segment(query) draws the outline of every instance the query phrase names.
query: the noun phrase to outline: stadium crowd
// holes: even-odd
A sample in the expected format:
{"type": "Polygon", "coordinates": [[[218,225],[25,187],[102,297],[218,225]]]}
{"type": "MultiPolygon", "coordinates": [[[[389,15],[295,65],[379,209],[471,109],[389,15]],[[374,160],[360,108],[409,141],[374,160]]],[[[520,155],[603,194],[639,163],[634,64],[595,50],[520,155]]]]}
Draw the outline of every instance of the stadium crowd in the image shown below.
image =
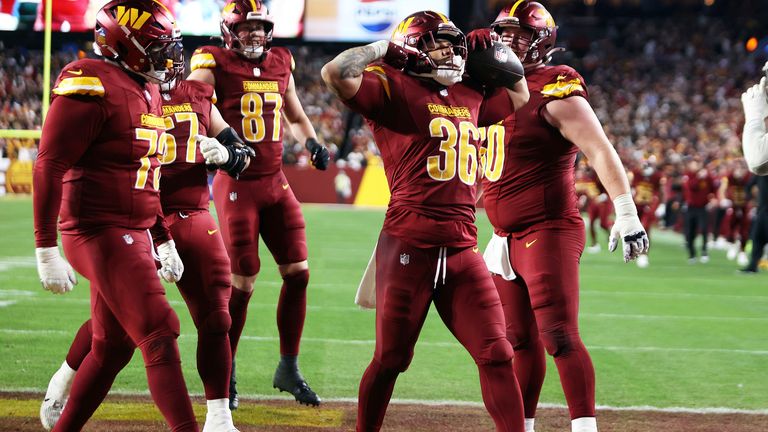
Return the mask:
{"type": "MultiPolygon", "coordinates": [[[[666,18],[614,20],[593,25],[586,43],[583,34],[568,34],[569,17],[557,17],[564,33],[559,42],[568,50],[555,56],[554,63],[564,62],[571,65],[583,75],[589,86],[590,102],[628,170],[636,171],[650,165],[666,179],[653,210],[661,227],[682,227],[682,220],[676,216],[685,205],[684,182],[690,160],[703,164],[718,188],[721,179],[742,164],[740,133],[743,118],[739,98],[744,89],[759,76],[763,60],[758,54],[746,52],[742,38],[723,20],[700,16],[694,19],[666,18]]],[[[333,46],[290,46],[297,65],[295,76],[298,95],[321,141],[328,144],[333,160],[342,159],[347,167],[354,170],[364,167],[369,159],[378,155],[371,132],[355,114],[349,112],[325,87],[320,78],[320,68],[339,50],[333,46]]],[[[0,129],[41,129],[42,52],[3,46],[0,52],[0,129]]],[[[0,139],[0,153],[4,158],[34,157],[36,151],[32,140],[0,139]]],[[[284,142],[283,163],[307,166],[310,158],[304,146],[288,134],[284,142]]],[[[78,57],[77,47],[70,43],[53,55],[51,76],[55,78],[62,66],[78,57]]],[[[708,232],[721,234],[712,224],[721,220],[729,204],[713,195],[708,207],[712,213],[708,232]]],[[[186,49],[196,47],[189,41],[186,49]]]]}

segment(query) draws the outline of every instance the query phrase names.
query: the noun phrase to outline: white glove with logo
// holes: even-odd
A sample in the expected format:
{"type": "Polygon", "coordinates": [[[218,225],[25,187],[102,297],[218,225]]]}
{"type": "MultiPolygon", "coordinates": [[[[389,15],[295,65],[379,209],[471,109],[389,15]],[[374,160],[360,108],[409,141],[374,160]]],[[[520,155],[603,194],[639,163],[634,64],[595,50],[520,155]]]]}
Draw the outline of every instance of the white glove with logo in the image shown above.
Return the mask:
{"type": "Polygon", "coordinates": [[[158,275],[167,282],[174,283],[180,280],[184,270],[184,266],[177,251],[173,240],[170,240],[157,246],[157,249],[162,269],[158,270],[158,275]]]}
{"type": "Polygon", "coordinates": [[[741,99],[744,108],[745,120],[747,122],[754,120],[758,120],[762,122],[768,115],[768,98],[766,95],[766,78],[762,77],[759,83],[755,85],[742,94],[741,99]]]}
{"type": "Polygon", "coordinates": [[[198,143],[200,151],[204,158],[207,164],[217,165],[218,166],[226,164],[229,160],[229,152],[225,147],[214,138],[207,137],[202,135],[196,135],[195,138],[198,143]]]}
{"type": "Polygon", "coordinates": [[[56,294],[62,294],[72,290],[77,281],[74,271],[70,265],[60,254],[58,247],[45,247],[41,248],[36,248],[37,267],[40,280],[44,289],[48,290],[56,294]]]}
{"type": "Polygon", "coordinates": [[[621,237],[623,246],[623,257],[625,262],[635,259],[640,255],[648,252],[649,248],[649,240],[646,232],[639,220],[636,207],[632,199],[631,195],[627,193],[616,197],[613,202],[616,214],[616,219],[610,233],[608,250],[612,252],[617,248],[619,237],[621,237]]]}

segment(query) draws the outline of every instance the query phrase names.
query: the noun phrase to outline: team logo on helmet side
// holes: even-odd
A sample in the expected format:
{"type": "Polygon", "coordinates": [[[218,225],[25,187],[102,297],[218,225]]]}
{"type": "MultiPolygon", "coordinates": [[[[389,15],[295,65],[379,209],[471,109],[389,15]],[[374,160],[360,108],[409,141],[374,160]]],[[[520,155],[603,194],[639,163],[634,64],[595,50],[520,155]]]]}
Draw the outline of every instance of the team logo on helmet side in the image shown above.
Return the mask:
{"type": "Polygon", "coordinates": [[[97,14],[94,32],[94,50],[97,54],[114,61],[130,71],[156,83],[168,82],[183,73],[184,63],[180,31],[171,12],[161,3],[156,0],[113,0],[104,5],[97,14]]]}

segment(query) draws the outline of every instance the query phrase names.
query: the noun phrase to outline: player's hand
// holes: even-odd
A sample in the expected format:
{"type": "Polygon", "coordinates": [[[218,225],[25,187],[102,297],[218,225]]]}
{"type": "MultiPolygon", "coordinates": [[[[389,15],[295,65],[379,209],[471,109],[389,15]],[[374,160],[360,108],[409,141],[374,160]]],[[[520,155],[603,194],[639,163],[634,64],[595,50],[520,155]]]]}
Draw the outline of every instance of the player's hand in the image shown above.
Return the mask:
{"type": "Polygon", "coordinates": [[[161,265],[161,267],[157,275],[167,282],[173,283],[178,282],[181,278],[184,270],[184,266],[175,247],[175,241],[170,240],[157,246],[157,249],[161,265]]]}
{"type": "Polygon", "coordinates": [[[330,154],[327,148],[323,145],[313,138],[308,138],[305,145],[307,150],[310,152],[310,161],[312,165],[316,168],[320,170],[326,170],[328,166],[330,159],[330,154]]]}
{"type": "Polygon", "coordinates": [[[616,219],[610,233],[608,250],[612,252],[616,250],[620,237],[623,245],[623,258],[626,263],[638,257],[639,255],[647,253],[650,245],[648,236],[638,217],[636,208],[630,194],[624,194],[619,196],[613,201],[616,212],[616,219]]]}
{"type": "Polygon", "coordinates": [[[388,44],[386,52],[382,59],[385,63],[391,66],[396,69],[404,69],[407,63],[408,57],[406,51],[402,47],[391,42],[388,42],[388,44]]]}
{"type": "Polygon", "coordinates": [[[744,109],[745,121],[758,120],[764,120],[768,115],[768,98],[766,95],[766,78],[762,77],[759,83],[755,85],[742,94],[741,99],[744,109]]]}
{"type": "Polygon", "coordinates": [[[61,256],[57,247],[44,247],[42,248],[36,248],[37,269],[43,288],[57,294],[62,294],[71,291],[77,283],[77,279],[73,270],[69,263],[61,256]]]}
{"type": "Polygon", "coordinates": [[[468,33],[466,38],[468,51],[470,52],[478,50],[482,50],[491,47],[494,39],[492,32],[490,28],[479,28],[481,29],[476,29],[468,33]]]}
{"type": "Polygon", "coordinates": [[[226,164],[229,160],[229,153],[226,148],[214,138],[207,137],[202,135],[196,135],[195,138],[198,144],[201,153],[205,159],[206,163],[219,166],[226,164]]]}

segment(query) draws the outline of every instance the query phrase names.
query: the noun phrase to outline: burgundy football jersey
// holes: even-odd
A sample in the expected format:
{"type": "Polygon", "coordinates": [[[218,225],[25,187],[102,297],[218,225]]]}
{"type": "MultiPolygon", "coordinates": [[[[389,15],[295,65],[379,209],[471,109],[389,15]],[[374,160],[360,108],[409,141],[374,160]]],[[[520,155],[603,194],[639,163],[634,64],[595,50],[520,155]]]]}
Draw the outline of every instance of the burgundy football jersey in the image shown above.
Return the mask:
{"type": "Polygon", "coordinates": [[[256,154],[247,170],[240,175],[240,179],[250,179],[272,174],[280,171],[282,160],[282,145],[283,129],[281,124],[284,95],[288,86],[294,65],[293,57],[287,49],[279,47],[271,48],[259,61],[251,61],[228,49],[210,46],[205,46],[196,50],[191,60],[192,71],[201,68],[211,69],[215,77],[216,93],[222,98],[217,101],[217,106],[226,122],[235,129],[241,138],[255,150],[256,154]]]}
{"type": "Polygon", "coordinates": [[[577,72],[568,66],[545,66],[526,72],[526,78],[530,94],[530,101],[514,114],[514,121],[506,120],[501,127],[496,125],[488,128],[487,161],[484,184],[484,205],[491,223],[506,232],[516,232],[545,220],[566,218],[579,219],[574,183],[574,166],[578,148],[560,134],[558,130],[547,123],[541,113],[542,108],[551,101],[577,96],[589,99],[585,82],[577,72]]]}
{"type": "Polygon", "coordinates": [[[213,87],[203,82],[186,80],[179,82],[174,90],[167,94],[163,94],[163,113],[166,120],[165,150],[161,160],[162,166],[161,170],[162,174],[160,183],[162,208],[166,215],[181,210],[208,210],[209,192],[204,158],[198,149],[195,135],[208,136],[211,107],[215,100],[213,87]]]}
{"type": "MultiPolygon", "coordinates": [[[[69,64],[62,70],[53,88],[52,113],[46,120],[40,145],[40,154],[37,162],[41,167],[73,164],[64,176],[60,217],[60,230],[79,232],[107,226],[143,229],[152,227],[161,213],[159,195],[159,162],[160,138],[165,128],[158,88],[155,84],[140,84],[119,67],[101,60],[83,59],[69,64]],[[86,105],[90,114],[85,118],[75,119],[80,123],[74,124],[67,111],[53,109],[58,98],[74,98],[86,105]]],[[[46,209],[37,209],[43,213],[50,214],[46,209]]]]}
{"type": "Polygon", "coordinates": [[[579,178],[578,175],[575,181],[575,192],[578,196],[585,195],[590,200],[597,198],[600,194],[606,192],[596,173],[592,172],[585,174],[579,178]]]}
{"type": "MultiPolygon", "coordinates": [[[[433,82],[408,75],[387,65],[371,65],[364,71],[362,85],[356,96],[344,103],[366,118],[381,152],[391,197],[384,224],[385,231],[418,247],[450,246],[463,247],[476,245],[475,208],[477,175],[480,167],[477,148],[482,136],[477,125],[485,126],[503,119],[488,113],[481,91],[463,83],[446,88],[433,82]]],[[[512,105],[507,93],[503,91],[497,102],[512,105]]]]}
{"type": "Polygon", "coordinates": [[[697,173],[693,172],[689,172],[684,178],[683,190],[685,202],[688,206],[698,208],[705,207],[716,191],[715,182],[711,175],[708,174],[703,177],[698,177],[697,173]]]}
{"type": "Polygon", "coordinates": [[[745,207],[748,203],[746,190],[746,186],[750,180],[750,174],[747,174],[740,179],[731,173],[727,178],[726,198],[731,200],[733,207],[745,207]]]}
{"type": "Polygon", "coordinates": [[[632,187],[634,190],[634,200],[637,206],[644,205],[653,205],[657,203],[659,198],[659,194],[661,190],[661,184],[662,174],[658,172],[655,172],[649,176],[645,176],[641,170],[635,170],[632,182],[632,187]]]}

